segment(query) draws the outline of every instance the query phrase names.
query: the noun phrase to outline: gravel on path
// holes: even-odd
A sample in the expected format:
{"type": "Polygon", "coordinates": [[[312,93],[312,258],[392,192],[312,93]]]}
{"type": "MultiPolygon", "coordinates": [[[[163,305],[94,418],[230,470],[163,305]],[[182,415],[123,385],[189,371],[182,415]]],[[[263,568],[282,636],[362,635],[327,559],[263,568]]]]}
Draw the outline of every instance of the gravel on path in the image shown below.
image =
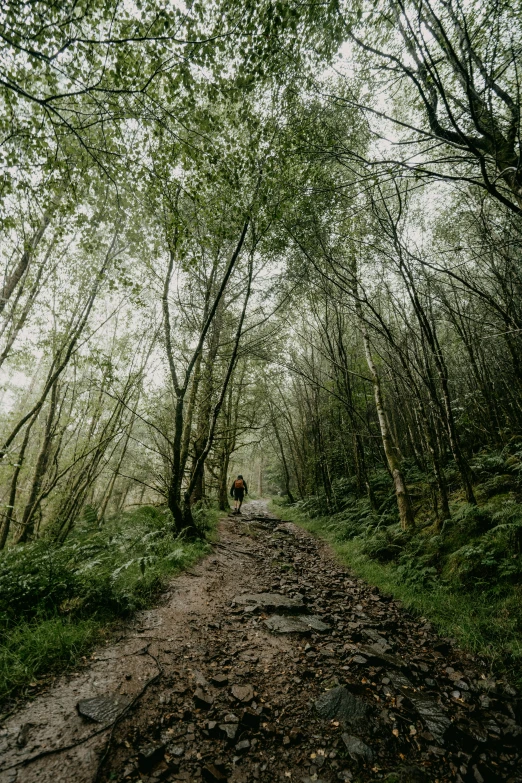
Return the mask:
{"type": "Polygon", "coordinates": [[[290,523],[282,523],[270,514],[263,500],[245,503],[242,515],[223,519],[214,553],[174,580],[159,606],[137,615],[118,642],[97,651],[93,665],[75,676],[69,676],[8,719],[0,728],[0,783],[126,781],[197,781],[240,783],[284,781],[295,783],[384,780],[388,783],[446,782],[469,783],[522,783],[522,700],[508,684],[490,679],[483,664],[438,636],[427,621],[410,616],[396,601],[358,579],[338,563],[326,545],[290,523]]]}

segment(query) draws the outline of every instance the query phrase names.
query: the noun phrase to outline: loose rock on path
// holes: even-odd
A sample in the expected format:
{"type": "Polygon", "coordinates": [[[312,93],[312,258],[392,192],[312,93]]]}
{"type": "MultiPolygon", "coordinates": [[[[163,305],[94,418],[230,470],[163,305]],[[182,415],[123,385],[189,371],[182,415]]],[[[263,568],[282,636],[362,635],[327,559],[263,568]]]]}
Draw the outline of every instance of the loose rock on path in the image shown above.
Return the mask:
{"type": "Polygon", "coordinates": [[[242,516],[224,519],[215,551],[192,570],[174,579],[160,606],[138,615],[116,643],[97,651],[91,667],[66,678],[5,721],[0,728],[0,783],[124,781],[199,781],[239,783],[283,781],[294,783],[385,780],[389,783],[458,782],[467,783],[522,783],[522,701],[510,685],[490,679],[481,663],[436,635],[429,623],[412,617],[396,602],[353,576],[335,561],[328,547],[294,526],[271,517],[263,500],[244,504],[242,516]]]}

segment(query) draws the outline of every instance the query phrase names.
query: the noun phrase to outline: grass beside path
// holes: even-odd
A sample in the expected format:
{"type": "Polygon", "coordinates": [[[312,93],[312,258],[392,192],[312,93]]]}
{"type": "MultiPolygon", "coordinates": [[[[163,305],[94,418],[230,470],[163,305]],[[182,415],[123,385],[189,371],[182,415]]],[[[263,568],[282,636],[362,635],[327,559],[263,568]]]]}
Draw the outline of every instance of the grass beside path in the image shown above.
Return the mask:
{"type": "Polygon", "coordinates": [[[333,524],[330,517],[311,517],[304,510],[272,500],[271,507],[274,514],[284,520],[296,523],[315,535],[328,541],[341,560],[359,577],[400,600],[407,609],[426,618],[434,624],[442,635],[454,638],[460,647],[480,656],[488,662],[496,676],[504,677],[522,689],[522,591],[519,585],[509,585],[497,590],[486,589],[483,584],[477,584],[476,588],[460,589],[458,585],[441,579],[440,583],[405,580],[404,573],[394,563],[383,563],[369,557],[365,551],[365,540],[361,537],[345,538],[337,525],[333,524]]]}
{"type": "MultiPolygon", "coordinates": [[[[135,511],[122,514],[99,528],[86,523],[78,527],[62,546],[57,546],[44,539],[8,549],[0,554],[0,703],[10,696],[27,695],[42,685],[46,677],[76,665],[105,639],[109,639],[115,620],[151,605],[170,577],[189,566],[210,550],[207,540],[189,542],[172,535],[170,515],[165,510],[152,507],[141,507],[135,511]]],[[[198,511],[198,523],[211,535],[222,512],[208,508],[198,511]]]]}

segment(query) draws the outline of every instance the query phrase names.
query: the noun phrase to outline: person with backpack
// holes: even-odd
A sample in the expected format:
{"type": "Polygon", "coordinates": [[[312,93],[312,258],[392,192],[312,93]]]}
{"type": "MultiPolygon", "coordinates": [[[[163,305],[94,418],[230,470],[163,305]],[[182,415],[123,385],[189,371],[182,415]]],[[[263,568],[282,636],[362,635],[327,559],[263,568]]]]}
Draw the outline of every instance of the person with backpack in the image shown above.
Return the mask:
{"type": "Polygon", "coordinates": [[[245,494],[248,494],[248,490],[247,485],[242,475],[238,475],[238,477],[233,481],[230,493],[234,500],[234,514],[241,514],[241,507],[245,494]]]}

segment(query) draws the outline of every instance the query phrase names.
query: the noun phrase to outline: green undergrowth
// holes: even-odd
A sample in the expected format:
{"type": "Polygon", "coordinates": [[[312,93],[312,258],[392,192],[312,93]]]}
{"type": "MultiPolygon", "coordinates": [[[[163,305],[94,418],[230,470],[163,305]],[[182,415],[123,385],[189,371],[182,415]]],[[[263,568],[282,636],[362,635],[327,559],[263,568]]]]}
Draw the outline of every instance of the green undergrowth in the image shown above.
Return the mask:
{"type": "MultiPolygon", "coordinates": [[[[429,485],[425,477],[413,471],[408,475],[409,486],[417,508],[417,529],[412,533],[406,533],[399,527],[393,494],[378,494],[379,512],[372,511],[366,499],[356,499],[351,481],[340,482],[335,488],[335,504],[330,497],[330,513],[326,512],[327,503],[324,497],[310,497],[291,506],[279,499],[273,501],[273,510],[280,518],[298,523],[314,534],[328,540],[340,558],[362,579],[401,600],[406,607],[433,622],[441,634],[454,638],[461,647],[485,658],[495,672],[522,687],[522,508],[520,486],[519,462],[510,455],[489,454],[476,457],[473,466],[477,482],[475,488],[479,506],[472,506],[464,502],[457,487],[451,494],[451,519],[444,521],[440,530],[435,526],[429,485]]],[[[389,488],[389,479],[381,485],[389,488]]]]}
{"type": "Polygon", "coordinates": [[[220,512],[212,508],[201,508],[196,512],[198,525],[206,532],[206,540],[188,541],[174,535],[169,511],[154,507],[142,507],[134,511],[121,514],[100,527],[85,520],[60,547],[44,539],[8,549],[0,554],[0,702],[10,695],[30,693],[31,688],[39,686],[39,678],[75,665],[105,638],[109,637],[115,621],[151,604],[173,574],[189,566],[209,550],[208,538],[212,536],[220,512]]]}

